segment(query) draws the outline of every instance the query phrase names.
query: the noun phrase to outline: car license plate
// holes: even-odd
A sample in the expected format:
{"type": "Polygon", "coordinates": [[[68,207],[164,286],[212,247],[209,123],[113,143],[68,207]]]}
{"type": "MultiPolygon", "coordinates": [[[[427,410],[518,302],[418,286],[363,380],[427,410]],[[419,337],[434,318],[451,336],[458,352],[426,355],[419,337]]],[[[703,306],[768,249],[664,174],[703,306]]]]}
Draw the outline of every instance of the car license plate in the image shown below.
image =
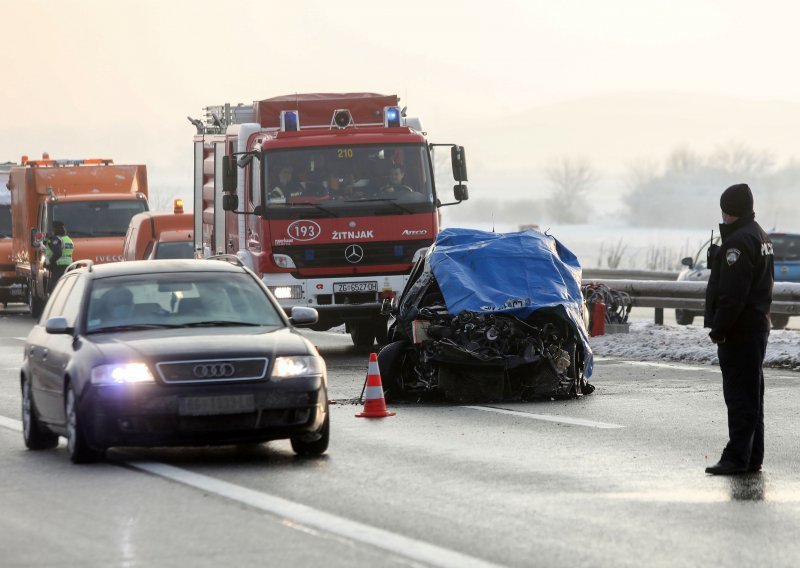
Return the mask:
{"type": "Polygon", "coordinates": [[[237,414],[251,412],[255,411],[255,400],[253,394],[246,394],[242,395],[228,395],[197,397],[186,397],[179,399],[179,414],[185,416],[219,415],[224,414],[237,414]]]}
{"type": "Polygon", "coordinates": [[[370,292],[377,292],[377,281],[363,281],[361,282],[356,282],[334,283],[334,293],[370,292]]]}

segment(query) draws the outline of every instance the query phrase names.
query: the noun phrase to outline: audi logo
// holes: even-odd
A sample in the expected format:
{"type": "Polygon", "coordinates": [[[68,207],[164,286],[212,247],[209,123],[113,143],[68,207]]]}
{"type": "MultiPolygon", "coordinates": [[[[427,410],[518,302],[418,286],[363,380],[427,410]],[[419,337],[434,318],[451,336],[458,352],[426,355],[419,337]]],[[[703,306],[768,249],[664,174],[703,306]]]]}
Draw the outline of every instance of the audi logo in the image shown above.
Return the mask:
{"type": "Polygon", "coordinates": [[[212,363],[210,364],[198,364],[193,367],[193,375],[197,378],[228,378],[233,376],[235,372],[235,368],[233,364],[229,363],[212,363]]]}
{"type": "Polygon", "coordinates": [[[345,250],[345,257],[348,262],[354,264],[360,262],[364,257],[364,251],[362,247],[358,245],[353,244],[348,246],[345,250]]]}

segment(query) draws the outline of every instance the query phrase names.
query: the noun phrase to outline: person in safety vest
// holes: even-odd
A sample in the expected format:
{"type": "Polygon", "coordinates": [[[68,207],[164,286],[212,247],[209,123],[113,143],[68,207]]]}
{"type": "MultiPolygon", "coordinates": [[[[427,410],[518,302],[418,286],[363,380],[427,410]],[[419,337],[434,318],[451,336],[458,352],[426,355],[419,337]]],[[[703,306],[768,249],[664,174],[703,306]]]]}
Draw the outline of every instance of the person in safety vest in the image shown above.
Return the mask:
{"type": "Polygon", "coordinates": [[[50,293],[54,288],[56,283],[64,273],[66,269],[73,261],[73,243],[71,239],[67,234],[63,221],[53,221],[52,225],[54,235],[45,239],[44,243],[45,247],[46,263],[50,276],[48,288],[50,293]]]}

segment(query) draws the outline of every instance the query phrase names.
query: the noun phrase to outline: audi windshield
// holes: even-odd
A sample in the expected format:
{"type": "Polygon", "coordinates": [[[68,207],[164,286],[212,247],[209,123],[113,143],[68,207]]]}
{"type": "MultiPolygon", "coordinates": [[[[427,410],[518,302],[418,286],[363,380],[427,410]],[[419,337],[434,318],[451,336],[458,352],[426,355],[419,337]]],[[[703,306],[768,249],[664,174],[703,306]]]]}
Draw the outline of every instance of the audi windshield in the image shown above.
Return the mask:
{"type": "Polygon", "coordinates": [[[155,328],[250,326],[281,326],[285,325],[276,308],[269,299],[265,291],[251,275],[210,272],[191,272],[187,273],[159,273],[144,275],[135,275],[98,279],[93,286],[88,298],[86,330],[90,333],[155,328]]]}

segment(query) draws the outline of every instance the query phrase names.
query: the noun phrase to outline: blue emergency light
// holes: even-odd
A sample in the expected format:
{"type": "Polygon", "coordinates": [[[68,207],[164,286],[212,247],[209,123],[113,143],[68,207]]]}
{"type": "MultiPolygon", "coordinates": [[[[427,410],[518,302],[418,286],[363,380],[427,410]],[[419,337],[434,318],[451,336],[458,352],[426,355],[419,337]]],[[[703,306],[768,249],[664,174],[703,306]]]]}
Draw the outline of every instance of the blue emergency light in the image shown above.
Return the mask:
{"type": "Polygon", "coordinates": [[[384,127],[399,127],[400,125],[401,112],[399,107],[392,106],[390,107],[384,107],[384,127]]]}
{"type": "Polygon", "coordinates": [[[280,116],[280,125],[281,131],[290,132],[300,131],[299,118],[299,111],[295,110],[290,111],[281,111],[280,116]]]}

